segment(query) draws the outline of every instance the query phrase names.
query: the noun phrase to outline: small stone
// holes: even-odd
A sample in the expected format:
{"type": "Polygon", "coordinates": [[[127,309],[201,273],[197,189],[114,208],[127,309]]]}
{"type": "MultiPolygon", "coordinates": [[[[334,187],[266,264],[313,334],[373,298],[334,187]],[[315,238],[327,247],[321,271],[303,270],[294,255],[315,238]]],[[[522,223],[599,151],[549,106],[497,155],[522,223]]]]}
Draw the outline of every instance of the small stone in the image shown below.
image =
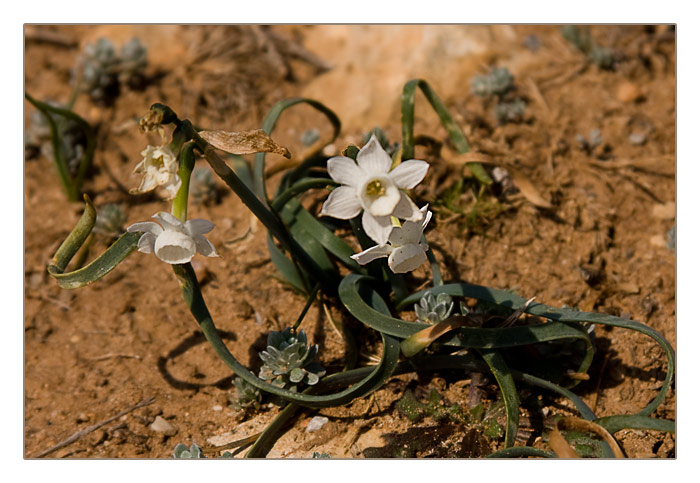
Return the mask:
{"type": "Polygon", "coordinates": [[[311,433],[319,430],[330,420],[326,417],[316,416],[311,419],[306,428],[305,431],[311,433]]]}
{"type": "Polygon", "coordinates": [[[647,137],[646,133],[636,132],[630,135],[628,139],[631,144],[636,145],[643,145],[646,141],[647,137]]]}
{"type": "Polygon", "coordinates": [[[666,247],[667,242],[662,235],[655,235],[651,237],[650,236],[650,241],[651,245],[658,247],[666,247]]]}
{"type": "Polygon", "coordinates": [[[619,101],[628,103],[637,101],[642,97],[642,93],[639,87],[635,84],[631,82],[625,82],[618,86],[617,97],[619,101]]]}
{"type": "Polygon", "coordinates": [[[337,154],[337,147],[333,144],[327,144],[323,149],[322,153],[326,156],[332,156],[336,154],[337,154]]]}
{"type": "Polygon", "coordinates": [[[94,447],[107,442],[108,435],[106,431],[102,430],[98,430],[91,434],[89,439],[89,443],[94,447]]]}
{"type": "Polygon", "coordinates": [[[212,408],[213,411],[219,412],[223,410],[223,407],[220,405],[214,405],[212,408]]]}
{"type": "Polygon", "coordinates": [[[150,429],[156,432],[162,433],[168,436],[174,436],[177,432],[177,428],[160,416],[157,416],[152,424],[151,423],[150,429]]]}
{"type": "Polygon", "coordinates": [[[652,215],[657,218],[664,220],[669,220],[675,218],[676,212],[676,207],[675,202],[667,202],[667,203],[655,205],[652,209],[652,215]]]}

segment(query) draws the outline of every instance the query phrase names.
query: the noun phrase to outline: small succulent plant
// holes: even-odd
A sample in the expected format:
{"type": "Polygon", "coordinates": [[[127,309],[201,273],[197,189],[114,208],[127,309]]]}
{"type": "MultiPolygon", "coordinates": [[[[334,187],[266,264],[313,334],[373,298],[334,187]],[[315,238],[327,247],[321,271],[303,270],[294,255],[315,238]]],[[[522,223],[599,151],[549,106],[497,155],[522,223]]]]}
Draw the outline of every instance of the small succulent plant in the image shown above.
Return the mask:
{"type": "Polygon", "coordinates": [[[503,124],[509,122],[518,122],[522,120],[526,108],[526,104],[522,99],[518,98],[508,102],[501,102],[495,106],[495,113],[499,123],[503,124]]]}
{"type": "Polygon", "coordinates": [[[304,145],[304,146],[308,147],[312,145],[320,139],[320,131],[316,128],[305,130],[301,137],[301,141],[304,145]]]}
{"type": "Polygon", "coordinates": [[[573,45],[582,53],[588,56],[589,60],[600,68],[608,70],[613,69],[616,59],[614,50],[606,47],[602,47],[596,44],[593,40],[589,26],[565,25],[561,29],[562,36],[573,45]]]}
{"type": "Polygon", "coordinates": [[[318,351],[318,345],[308,346],[306,334],[301,329],[295,334],[290,327],[280,332],[273,331],[268,336],[267,349],[259,354],[264,364],[259,371],[260,378],[273,384],[293,391],[297,391],[297,385],[303,383],[314,386],[325,373],[324,368],[313,361],[318,351]]]}
{"type": "MultiPolygon", "coordinates": [[[[188,448],[185,444],[179,442],[174,449],[173,456],[176,459],[206,459],[206,457],[198,445],[194,443],[188,448]]],[[[226,459],[235,457],[230,451],[226,451],[218,457],[226,459]]]]}
{"type": "Polygon", "coordinates": [[[190,196],[194,202],[206,205],[217,202],[219,198],[219,193],[216,181],[210,169],[200,167],[193,170],[191,179],[190,190],[190,196]]]}
{"type": "Polygon", "coordinates": [[[442,293],[435,296],[432,293],[428,292],[421,299],[419,303],[414,305],[415,311],[419,321],[432,324],[436,324],[444,320],[451,315],[454,305],[454,303],[449,295],[442,293]]]}
{"type": "Polygon", "coordinates": [[[89,44],[84,48],[82,63],[82,75],[81,84],[82,90],[88,93],[93,101],[104,104],[110,102],[119,94],[120,84],[124,84],[130,87],[137,87],[143,83],[145,69],[147,65],[147,50],[136,37],[121,47],[121,52],[117,53],[114,45],[108,38],[101,38],[94,44],[89,44]]]}
{"type": "Polygon", "coordinates": [[[602,135],[600,129],[592,129],[587,137],[578,133],[575,138],[581,149],[586,151],[590,151],[594,149],[598,146],[602,144],[602,135]]]}
{"type": "Polygon", "coordinates": [[[328,453],[322,452],[314,452],[312,456],[312,459],[331,459],[331,457],[328,453]]]}
{"type": "Polygon", "coordinates": [[[138,38],[134,38],[123,46],[120,55],[120,65],[119,78],[120,82],[124,83],[131,87],[138,87],[143,83],[144,77],[144,72],[148,64],[147,57],[147,49],[143,45],[138,38]]]}
{"type": "Polygon", "coordinates": [[[489,74],[476,76],[472,79],[471,88],[473,94],[481,97],[502,96],[513,89],[514,77],[507,68],[493,68],[489,74]]]}
{"type": "Polygon", "coordinates": [[[124,211],[119,205],[110,203],[103,206],[97,210],[96,220],[94,228],[94,231],[100,234],[111,236],[119,234],[123,231],[123,225],[125,222],[127,217],[124,211]]]}
{"type": "Polygon", "coordinates": [[[85,48],[83,53],[82,74],[82,89],[89,94],[92,99],[97,102],[107,102],[118,93],[118,71],[119,59],[116,53],[115,48],[111,41],[106,38],[101,38],[94,44],[88,44],[85,48]]]}
{"type": "Polygon", "coordinates": [[[240,377],[236,377],[233,382],[236,389],[236,393],[235,400],[232,401],[232,407],[238,410],[251,408],[256,409],[260,408],[262,399],[261,390],[250,384],[240,377]]]}
{"type": "Polygon", "coordinates": [[[193,443],[189,448],[183,443],[179,443],[174,447],[173,457],[177,459],[200,459],[205,457],[201,449],[197,444],[193,443]]]}

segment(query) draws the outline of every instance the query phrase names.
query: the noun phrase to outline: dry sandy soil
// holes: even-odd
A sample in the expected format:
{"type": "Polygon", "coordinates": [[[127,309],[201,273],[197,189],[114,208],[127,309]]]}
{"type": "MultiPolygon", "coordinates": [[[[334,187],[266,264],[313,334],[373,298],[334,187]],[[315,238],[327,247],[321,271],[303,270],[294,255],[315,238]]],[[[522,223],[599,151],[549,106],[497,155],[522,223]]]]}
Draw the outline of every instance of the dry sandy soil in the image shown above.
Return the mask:
{"type": "MultiPolygon", "coordinates": [[[[343,131],[329,151],[340,151],[377,125],[394,141],[400,140],[399,102],[402,84],[414,77],[424,77],[442,97],[475,149],[509,172],[519,188],[503,194],[470,225],[462,215],[443,208],[427,233],[448,282],[463,281],[509,290],[558,308],[564,305],[635,319],[659,331],[675,348],[675,251],[667,246],[667,233],[675,224],[675,33],[671,27],[594,26],[593,39],[617,53],[615,69],[600,69],[565,40],[556,26],[273,26],[138,26],[27,26],[25,69],[27,92],[37,98],[67,102],[71,94],[71,73],[84,46],[106,36],[119,46],[137,35],[149,49],[147,81],[141,89],[122,89],[112,105],[100,106],[81,94],[74,109],[98,129],[96,163],[84,187],[98,207],[117,202],[126,211],[128,226],[168,207],[158,196],[131,197],[127,190],[138,182],[131,173],[145,145],[159,142],[140,133],[135,122],[155,102],[168,103],[181,117],[214,129],[240,130],[257,128],[272,104],[286,97],[303,95],[325,102],[343,120],[343,131]],[[493,113],[494,103],[470,94],[470,80],[493,66],[508,67],[515,77],[516,94],[527,103],[522,121],[499,124],[493,113]],[[598,129],[601,143],[586,147],[576,139],[598,129]]],[[[83,212],[81,204],[67,202],[49,158],[36,153],[25,160],[25,409],[24,456],[33,458],[76,433],[150,398],[155,400],[46,455],[52,458],[169,458],[176,444],[221,445],[261,430],[280,410],[274,405],[245,413],[231,409],[232,375],[201,336],[181,296],[171,270],[154,257],[135,253],[100,282],[72,292],[59,288],[46,271],[47,262],[83,212]],[[151,426],[158,415],[174,426],[174,436],[153,430],[151,426]]],[[[434,374],[394,376],[375,394],[342,407],[300,412],[267,455],[278,458],[308,458],[318,451],[336,458],[377,457],[479,457],[503,447],[502,435],[479,426],[445,421],[427,414],[412,422],[399,402],[409,391],[422,401],[435,389],[446,406],[468,407],[472,375],[434,374]],[[330,420],[317,432],[304,432],[314,415],[330,420]]],[[[265,228],[254,223],[238,198],[221,184],[219,202],[191,205],[190,216],[211,219],[218,225],[210,237],[222,257],[195,259],[209,308],[233,355],[256,371],[268,332],[291,325],[306,301],[281,281],[265,250],[265,228]]],[[[667,370],[663,352],[648,337],[621,329],[596,329],[596,357],[590,377],[574,390],[601,416],[639,412],[656,394],[667,370]]],[[[549,449],[543,436],[553,416],[575,414],[570,402],[524,388],[521,397],[533,403],[523,410],[517,444],[549,449]]],[[[675,436],[660,431],[623,430],[615,435],[628,458],[675,458],[675,436]]],[[[343,341],[314,304],[302,326],[320,349],[320,362],[330,368],[342,367],[343,341]]],[[[309,129],[329,130],[321,115],[301,106],[282,116],[274,137],[294,153],[302,149],[301,137],[309,129]]],[[[417,152],[431,163],[431,180],[415,193],[422,202],[436,203],[459,178],[459,169],[434,152],[417,152]]],[[[423,98],[417,103],[416,132],[447,143],[447,135],[423,98]]],[[[497,386],[486,378],[480,389],[481,402],[502,423],[497,386]]],[[[653,416],[675,421],[675,386],[653,416]]],[[[378,348],[370,337],[362,348],[361,364],[369,364],[378,348]]],[[[98,236],[89,256],[98,255],[111,240],[98,236]]],[[[428,269],[422,268],[413,275],[416,287],[428,279],[428,269]]],[[[332,314],[353,323],[338,304],[332,314]]],[[[469,209],[473,200],[466,194],[456,199],[469,209]]],[[[25,125],[29,129],[32,107],[26,102],[25,125]]],[[[268,156],[272,165],[283,158],[268,156]]]]}

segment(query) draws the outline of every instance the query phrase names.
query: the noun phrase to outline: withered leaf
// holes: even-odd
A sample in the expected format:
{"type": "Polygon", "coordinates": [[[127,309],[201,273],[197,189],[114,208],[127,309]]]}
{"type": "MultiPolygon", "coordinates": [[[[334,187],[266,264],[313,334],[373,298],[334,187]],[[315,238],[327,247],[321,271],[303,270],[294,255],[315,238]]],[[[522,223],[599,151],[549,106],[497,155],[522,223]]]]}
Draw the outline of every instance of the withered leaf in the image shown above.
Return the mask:
{"type": "Polygon", "coordinates": [[[209,131],[203,130],[198,133],[203,139],[216,148],[229,153],[239,155],[263,152],[269,152],[282,155],[287,158],[292,157],[288,149],[278,144],[262,129],[248,131],[240,132],[214,131],[209,131]]]}

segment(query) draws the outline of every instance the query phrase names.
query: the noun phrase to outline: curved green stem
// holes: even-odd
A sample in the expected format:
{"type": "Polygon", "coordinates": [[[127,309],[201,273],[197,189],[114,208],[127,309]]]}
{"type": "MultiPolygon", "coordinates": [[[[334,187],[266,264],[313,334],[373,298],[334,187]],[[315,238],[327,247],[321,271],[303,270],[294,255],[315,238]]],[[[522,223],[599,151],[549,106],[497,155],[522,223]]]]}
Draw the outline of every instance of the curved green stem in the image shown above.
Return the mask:
{"type": "MultiPolygon", "coordinates": [[[[414,79],[405,84],[401,98],[402,104],[402,156],[404,160],[413,158],[415,145],[414,132],[415,91],[418,86],[439,117],[457,151],[461,154],[469,152],[470,147],[466,137],[453,118],[440,98],[424,79],[414,79]]],[[[484,185],[489,185],[493,182],[491,178],[479,163],[467,163],[468,167],[475,177],[484,185]]]]}
{"type": "Polygon", "coordinates": [[[191,174],[194,168],[195,160],[194,150],[196,146],[196,143],[189,142],[184,148],[180,154],[178,175],[181,181],[180,187],[172,204],[172,214],[183,222],[187,220],[188,199],[191,174]]]}

